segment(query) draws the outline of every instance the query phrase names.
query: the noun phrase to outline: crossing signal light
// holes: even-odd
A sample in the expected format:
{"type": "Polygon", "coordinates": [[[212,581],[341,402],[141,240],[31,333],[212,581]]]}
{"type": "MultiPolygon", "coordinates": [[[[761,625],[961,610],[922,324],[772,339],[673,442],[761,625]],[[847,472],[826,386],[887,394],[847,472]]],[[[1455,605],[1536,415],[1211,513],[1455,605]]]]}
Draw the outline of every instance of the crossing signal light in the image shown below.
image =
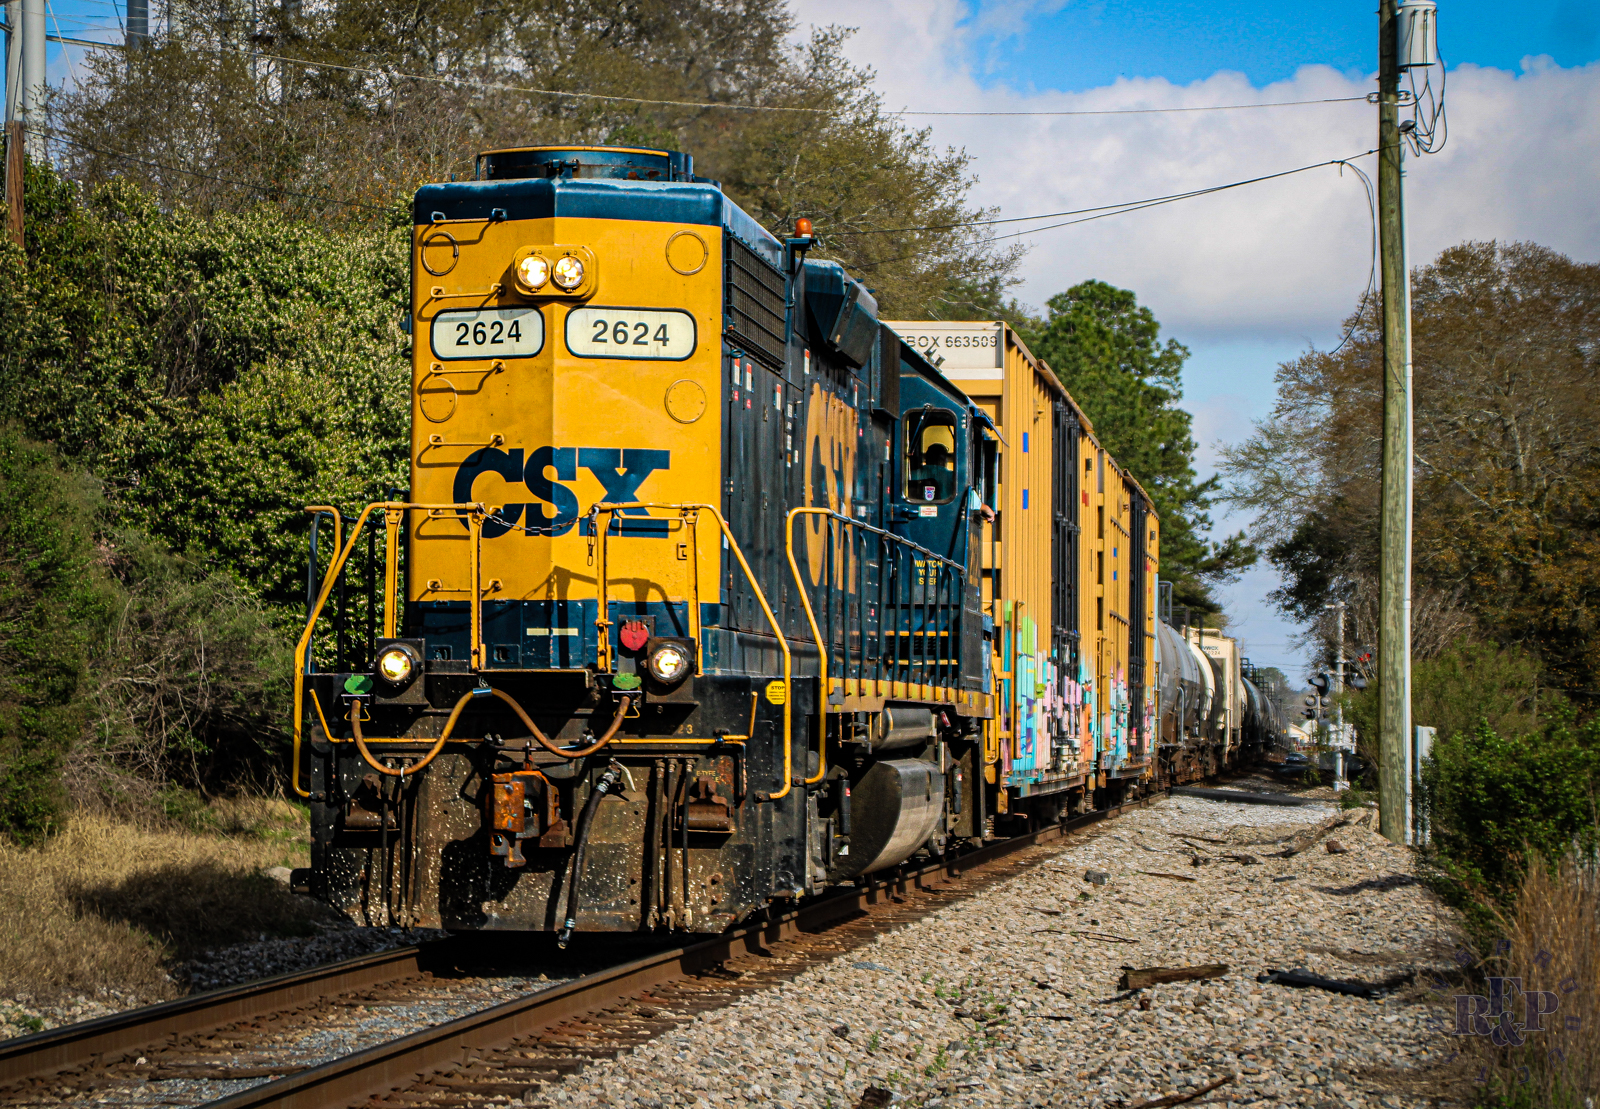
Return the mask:
{"type": "Polygon", "coordinates": [[[1311,676],[1308,683],[1312,688],[1316,689],[1319,694],[1327,694],[1331,684],[1329,676],[1325,673],[1318,673],[1311,676]]]}

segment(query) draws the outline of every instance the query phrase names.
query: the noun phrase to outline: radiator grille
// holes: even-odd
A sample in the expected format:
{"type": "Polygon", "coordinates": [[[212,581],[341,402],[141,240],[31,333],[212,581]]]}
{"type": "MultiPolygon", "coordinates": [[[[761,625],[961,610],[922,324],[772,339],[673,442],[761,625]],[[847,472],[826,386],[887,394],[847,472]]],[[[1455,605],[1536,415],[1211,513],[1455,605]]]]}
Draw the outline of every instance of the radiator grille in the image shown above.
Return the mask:
{"type": "Polygon", "coordinates": [[[783,274],[735,237],[727,235],[725,254],[725,317],[730,338],[759,359],[777,368],[782,368],[785,354],[785,283],[783,274]]]}

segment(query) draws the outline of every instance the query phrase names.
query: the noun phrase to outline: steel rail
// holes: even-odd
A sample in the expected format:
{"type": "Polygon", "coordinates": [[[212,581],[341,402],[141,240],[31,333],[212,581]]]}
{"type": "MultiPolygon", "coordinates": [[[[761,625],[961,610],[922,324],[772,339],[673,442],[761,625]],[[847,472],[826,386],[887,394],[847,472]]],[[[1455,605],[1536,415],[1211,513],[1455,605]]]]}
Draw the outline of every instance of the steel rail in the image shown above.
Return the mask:
{"type": "Polygon", "coordinates": [[[372,1047],[280,1079],[273,1080],[207,1104],[206,1109],[320,1109],[357,1103],[412,1083],[426,1073],[457,1069],[481,1052],[548,1029],[670,981],[708,970],[742,953],[758,954],[773,943],[863,912],[911,884],[923,889],[1019,851],[1047,842],[1145,804],[1163,793],[1079,816],[1064,823],[1001,841],[912,870],[898,870],[840,894],[829,896],[761,922],[737,928],[693,944],[648,956],[372,1047]]]}
{"type": "Polygon", "coordinates": [[[460,945],[457,940],[447,939],[433,943],[397,948],[98,1018],[0,1042],[0,1087],[133,1053],[189,1035],[211,1031],[235,1022],[305,1006],[324,998],[417,977],[450,957],[460,945]]]}

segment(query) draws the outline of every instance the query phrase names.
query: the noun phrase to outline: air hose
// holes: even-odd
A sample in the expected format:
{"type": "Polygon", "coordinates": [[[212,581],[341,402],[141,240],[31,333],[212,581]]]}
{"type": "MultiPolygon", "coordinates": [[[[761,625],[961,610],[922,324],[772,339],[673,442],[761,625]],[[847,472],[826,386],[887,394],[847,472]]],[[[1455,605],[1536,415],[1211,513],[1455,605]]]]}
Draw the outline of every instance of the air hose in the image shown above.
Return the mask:
{"type": "Polygon", "coordinates": [[[481,685],[462,696],[455,704],[441,733],[425,756],[418,763],[399,769],[391,769],[382,765],[367,746],[360,722],[361,698],[352,699],[349,721],[354,741],[362,758],[375,770],[384,775],[399,777],[417,774],[434,760],[451,737],[462,711],[474,699],[492,695],[507,703],[530,731],[531,735],[547,750],[565,759],[574,760],[594,753],[609,743],[620,729],[632,702],[630,694],[619,698],[618,710],[610,726],[594,743],[581,749],[569,750],[558,747],[546,737],[520,705],[512,697],[500,690],[481,685]]]}
{"type": "Polygon", "coordinates": [[[576,926],[579,904],[579,886],[582,876],[589,829],[601,800],[616,787],[623,773],[621,765],[613,760],[592,789],[580,814],[575,832],[573,856],[568,884],[567,909],[563,927],[558,936],[558,947],[565,949],[576,926]]]}

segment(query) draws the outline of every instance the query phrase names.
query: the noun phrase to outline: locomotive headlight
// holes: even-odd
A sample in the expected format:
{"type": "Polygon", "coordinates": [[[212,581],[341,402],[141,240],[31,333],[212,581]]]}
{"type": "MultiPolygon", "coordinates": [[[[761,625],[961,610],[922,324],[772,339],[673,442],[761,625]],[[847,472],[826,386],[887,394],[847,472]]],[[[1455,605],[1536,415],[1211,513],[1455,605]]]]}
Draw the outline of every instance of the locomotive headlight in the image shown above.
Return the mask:
{"type": "Polygon", "coordinates": [[[531,255],[524,258],[517,264],[516,275],[518,282],[525,288],[531,291],[541,288],[550,279],[550,265],[545,258],[535,255],[531,255]]]}
{"type": "Polygon", "coordinates": [[[583,283],[586,268],[580,258],[567,254],[556,261],[553,268],[553,279],[555,284],[564,290],[571,291],[583,283]]]}
{"type": "Polygon", "coordinates": [[[380,653],[377,660],[377,673],[384,681],[396,686],[402,685],[409,681],[414,674],[420,661],[414,648],[406,644],[391,644],[380,653]]]}
{"type": "Polygon", "coordinates": [[[657,643],[649,651],[646,664],[652,676],[665,685],[679,682],[691,672],[693,665],[690,649],[686,644],[671,641],[657,643]]]}

